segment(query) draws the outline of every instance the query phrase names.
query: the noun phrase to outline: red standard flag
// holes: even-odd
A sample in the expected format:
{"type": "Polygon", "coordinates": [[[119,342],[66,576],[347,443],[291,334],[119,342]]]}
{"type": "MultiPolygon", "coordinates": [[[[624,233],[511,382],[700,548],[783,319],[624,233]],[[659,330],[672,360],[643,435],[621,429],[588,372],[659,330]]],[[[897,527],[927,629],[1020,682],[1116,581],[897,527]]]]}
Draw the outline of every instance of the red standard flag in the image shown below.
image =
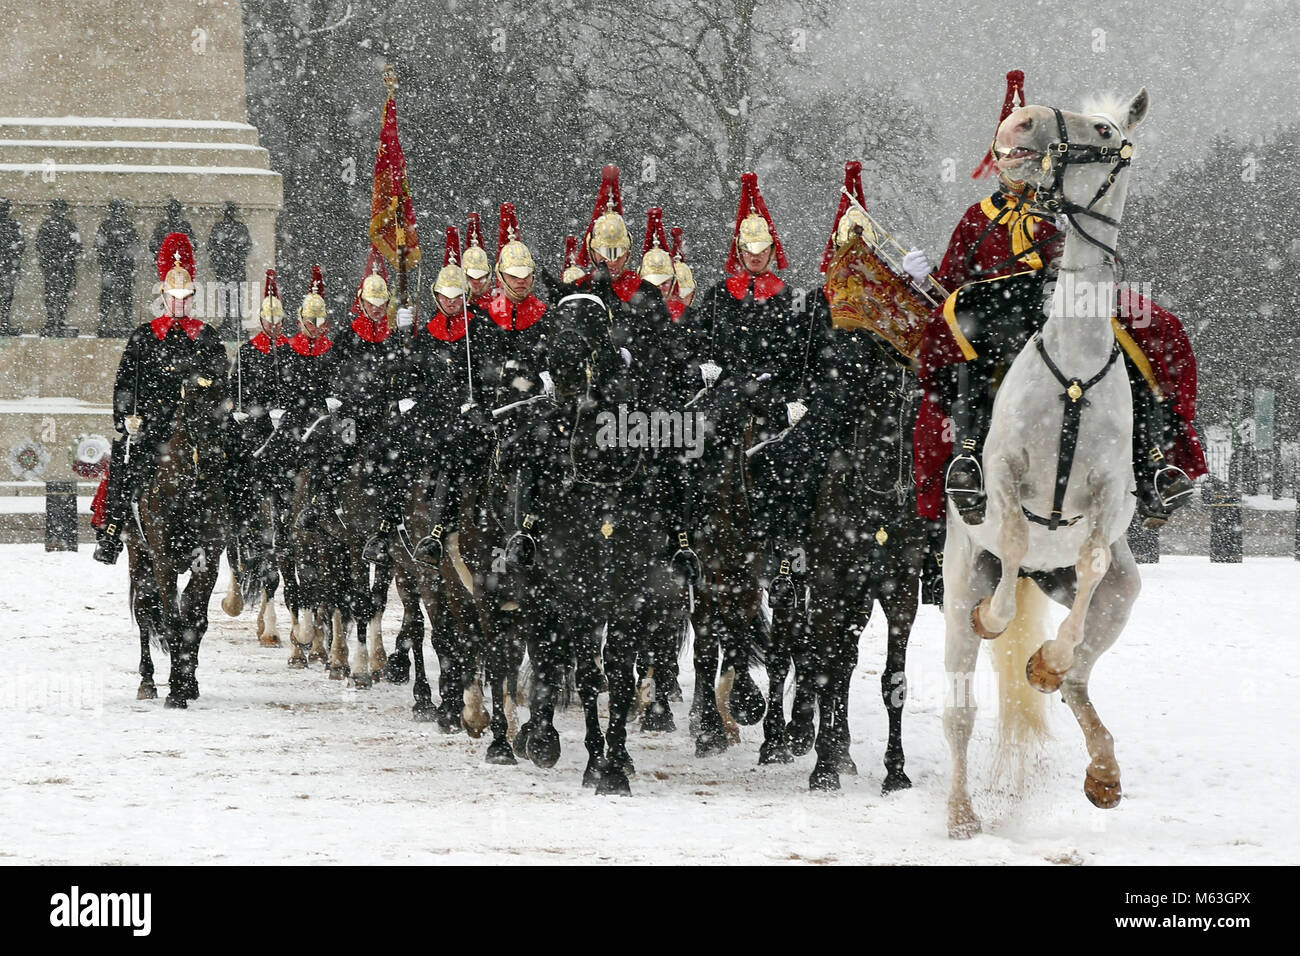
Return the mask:
{"type": "Polygon", "coordinates": [[[420,254],[415,216],[407,179],[404,156],[399,142],[395,101],[391,89],[385,107],[373,176],[372,209],[369,230],[370,241],[389,263],[400,271],[419,262],[420,254]]]}

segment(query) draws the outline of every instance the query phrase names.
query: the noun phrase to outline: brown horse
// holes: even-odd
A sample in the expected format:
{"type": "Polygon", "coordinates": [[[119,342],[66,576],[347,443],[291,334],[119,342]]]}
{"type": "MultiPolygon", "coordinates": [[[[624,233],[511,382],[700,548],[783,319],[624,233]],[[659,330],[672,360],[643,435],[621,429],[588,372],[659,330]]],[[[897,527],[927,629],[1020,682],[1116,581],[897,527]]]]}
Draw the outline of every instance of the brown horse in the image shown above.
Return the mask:
{"type": "Polygon", "coordinates": [[[211,379],[192,373],[182,384],[172,432],[159,451],[156,471],[133,506],[125,531],[130,567],[132,612],[140,630],[141,650],[139,700],[157,698],[149,638],[156,638],[170,653],[169,692],[164,705],[181,709],[200,695],[196,675],[200,643],[206,630],[208,602],[216,583],[227,531],[224,474],[226,466],[222,435],[231,406],[223,379],[211,379]],[[178,577],[190,574],[183,592],[178,594],[178,577]]]}

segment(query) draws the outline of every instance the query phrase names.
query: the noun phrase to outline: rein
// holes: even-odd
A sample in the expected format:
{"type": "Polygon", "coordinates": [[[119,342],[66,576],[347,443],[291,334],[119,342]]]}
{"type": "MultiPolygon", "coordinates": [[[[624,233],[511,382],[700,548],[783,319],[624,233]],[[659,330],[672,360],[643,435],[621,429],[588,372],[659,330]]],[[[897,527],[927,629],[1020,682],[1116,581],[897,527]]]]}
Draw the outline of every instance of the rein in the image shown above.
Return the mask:
{"type": "Polygon", "coordinates": [[[1086,382],[1066,378],[1047,352],[1040,333],[1036,333],[1034,339],[1035,346],[1044,363],[1065,390],[1059,396],[1064,405],[1062,427],[1060,436],[1057,467],[1051,515],[1047,518],[1035,515],[1022,505],[1022,511],[1029,520],[1046,526],[1049,531],[1072,526],[1081,519],[1082,515],[1075,516],[1067,521],[1063,520],[1062,508],[1075,454],[1082,410],[1091,403],[1085,397],[1087,391],[1103,379],[1115,364],[1121,350],[1117,338],[1113,343],[1110,355],[1102,369],[1086,382]]]}

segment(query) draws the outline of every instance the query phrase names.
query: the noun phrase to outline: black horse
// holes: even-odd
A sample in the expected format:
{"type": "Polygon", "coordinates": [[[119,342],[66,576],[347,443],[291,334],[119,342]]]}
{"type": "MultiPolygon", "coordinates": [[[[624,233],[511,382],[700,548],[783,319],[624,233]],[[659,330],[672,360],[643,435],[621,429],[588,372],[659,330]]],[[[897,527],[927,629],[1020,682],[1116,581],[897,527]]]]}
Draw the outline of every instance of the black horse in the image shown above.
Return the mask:
{"type": "Polygon", "coordinates": [[[918,607],[922,570],[928,550],[929,523],[917,515],[912,460],[912,435],[919,392],[914,374],[878,344],[875,363],[864,363],[863,373],[846,388],[846,404],[836,450],[820,486],[814,528],[807,552],[810,600],[806,607],[774,610],[772,625],[773,644],[789,648],[796,670],[796,689],[791,722],[783,726],[781,700],[774,682],[768,719],[764,723],[764,750],[778,754],[787,747],[799,755],[816,746],[817,760],[809,780],[811,789],[839,789],[839,773],[857,773],[849,751],[848,696],[851,675],[857,663],[859,637],[877,601],[888,620],[888,647],[880,685],[889,720],[884,793],[911,787],[905,771],[900,725],[906,693],[905,665],[907,644],[918,607]]]}
{"type": "Polygon", "coordinates": [[[528,651],[534,672],[528,719],[521,729],[514,748],[541,766],[554,766],[561,746],[553,721],[555,706],[571,664],[584,712],[588,761],[582,781],[602,794],[630,794],[629,775],[635,771],[626,746],[627,724],[637,705],[634,668],[639,652],[674,646],[681,615],[680,592],[667,562],[673,551],[667,525],[655,509],[655,472],[644,467],[643,450],[609,441],[609,425],[620,404],[636,406],[635,372],[626,369],[610,339],[610,313],[593,295],[561,300],[554,308],[547,358],[555,400],[539,405],[517,442],[518,453],[505,458],[533,471],[517,477],[516,486],[534,482],[540,559],[519,577],[521,611],[529,620],[528,651]],[[608,729],[602,734],[597,699],[606,680],[609,688],[608,729]]]}
{"type": "Polygon", "coordinates": [[[139,627],[141,652],[139,699],[154,699],[157,695],[149,646],[152,636],[169,650],[171,662],[166,707],[183,709],[200,695],[196,675],[200,645],[207,628],[207,605],[215,585],[227,534],[223,430],[231,409],[224,382],[192,373],[184,381],[171,435],[159,452],[157,470],[133,507],[125,532],[130,568],[132,613],[139,627]],[[177,577],[188,572],[190,576],[182,594],[177,595],[177,577]]]}

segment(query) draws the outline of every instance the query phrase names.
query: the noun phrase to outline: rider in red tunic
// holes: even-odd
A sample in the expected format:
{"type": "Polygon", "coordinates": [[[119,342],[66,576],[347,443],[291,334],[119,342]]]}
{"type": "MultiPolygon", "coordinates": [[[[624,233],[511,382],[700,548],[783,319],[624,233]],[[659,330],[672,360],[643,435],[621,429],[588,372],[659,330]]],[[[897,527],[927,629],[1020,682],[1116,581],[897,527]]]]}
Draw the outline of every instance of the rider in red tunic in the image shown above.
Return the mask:
{"type": "MultiPolygon", "coordinates": [[[[1024,183],[1005,175],[993,150],[975,171],[975,178],[994,168],[1001,179],[998,191],[970,207],[957,225],[934,278],[953,295],[929,317],[918,368],[925,396],[918,413],[914,451],[918,491],[918,513],[929,519],[941,519],[945,491],[969,524],[982,521],[985,499],[979,451],[991,410],[991,362],[976,360],[980,343],[972,344],[958,316],[957,291],[981,280],[1051,269],[1063,246],[1063,237],[1054,224],[1028,214],[1021,206],[1033,196],[1024,183]],[[951,458],[954,443],[961,443],[961,453],[951,458]]],[[[1190,500],[1193,479],[1207,473],[1204,456],[1193,425],[1196,394],[1196,362],[1184,330],[1175,315],[1128,289],[1118,294],[1116,334],[1123,349],[1134,396],[1134,461],[1139,512],[1148,527],[1160,527],[1176,508],[1190,500]]],[[[1014,70],[1009,75],[1002,121],[1023,101],[1023,73],[1014,70]]],[[[918,282],[931,270],[923,253],[912,252],[904,265],[918,282]]],[[[1025,312],[1026,338],[1042,320],[1037,308],[1025,312]]]]}

